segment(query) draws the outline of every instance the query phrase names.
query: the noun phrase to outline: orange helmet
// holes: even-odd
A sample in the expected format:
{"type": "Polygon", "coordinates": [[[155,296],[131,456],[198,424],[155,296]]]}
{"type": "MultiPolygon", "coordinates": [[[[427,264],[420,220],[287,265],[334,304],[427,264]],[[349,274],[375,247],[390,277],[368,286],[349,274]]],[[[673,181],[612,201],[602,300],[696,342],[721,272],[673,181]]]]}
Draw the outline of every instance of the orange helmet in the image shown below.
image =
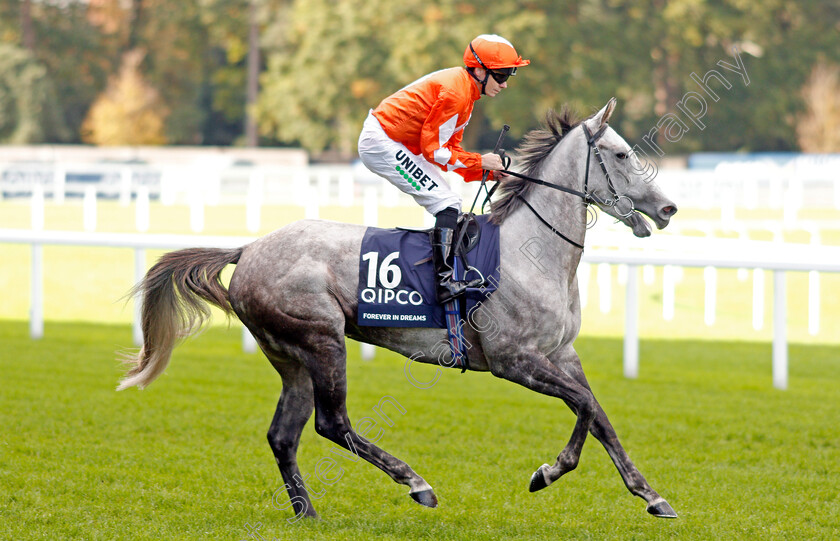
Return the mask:
{"type": "Polygon", "coordinates": [[[463,61],[466,66],[475,68],[480,67],[489,70],[504,68],[514,68],[527,65],[531,62],[519,56],[511,43],[503,37],[493,34],[482,34],[471,41],[464,53],[463,61]]]}

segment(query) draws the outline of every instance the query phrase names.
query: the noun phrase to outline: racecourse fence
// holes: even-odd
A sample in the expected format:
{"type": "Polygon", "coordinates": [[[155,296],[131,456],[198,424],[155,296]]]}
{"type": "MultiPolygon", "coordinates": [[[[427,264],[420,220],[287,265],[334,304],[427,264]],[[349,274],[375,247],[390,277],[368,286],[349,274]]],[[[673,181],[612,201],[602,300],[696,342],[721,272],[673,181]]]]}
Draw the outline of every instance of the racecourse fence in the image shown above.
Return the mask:
{"type": "MultiPolygon", "coordinates": [[[[590,272],[589,265],[599,265],[599,276],[605,265],[623,265],[626,283],[625,306],[625,326],[623,355],[624,375],[629,378],[637,378],[639,366],[639,320],[638,269],[663,266],[663,312],[673,311],[674,270],[685,267],[703,267],[706,286],[706,321],[714,317],[714,295],[717,268],[753,269],[754,276],[763,276],[764,271],[773,272],[773,338],[772,359],[773,385],[780,390],[788,387],[788,365],[786,287],[786,273],[792,271],[807,272],[818,280],[810,282],[812,289],[816,283],[817,294],[808,296],[817,309],[810,313],[819,315],[818,272],[840,272],[840,247],[717,239],[666,237],[645,240],[646,246],[624,236],[618,242],[605,236],[590,244],[584,254],[580,273],[581,289],[585,291],[590,272]]],[[[134,282],[140,281],[146,270],[146,249],[178,249],[188,247],[237,247],[252,241],[252,237],[189,235],[117,234],[101,233],[0,229],[0,243],[25,244],[31,246],[30,337],[40,339],[44,333],[42,248],[46,245],[59,245],[127,248],[134,249],[134,282]]],[[[142,344],[142,332],[140,325],[139,302],[135,302],[133,321],[133,337],[136,345],[142,344]]],[[[253,339],[243,326],[243,347],[250,352],[257,350],[253,339]]],[[[602,299],[611,297],[602,293],[602,299]]]]}
{"type": "MultiPolygon", "coordinates": [[[[136,164],[126,163],[0,162],[0,198],[30,198],[36,205],[48,200],[61,204],[68,198],[83,201],[85,231],[96,231],[96,205],[98,199],[114,199],[127,206],[134,200],[137,232],[149,230],[149,201],[158,201],[165,205],[184,205],[189,207],[191,232],[200,233],[204,230],[204,208],[222,203],[244,205],[247,231],[258,232],[262,205],[296,205],[304,208],[306,217],[317,218],[321,207],[332,205],[343,207],[362,205],[374,216],[377,207],[415,206],[414,201],[369,172],[359,163],[351,165],[263,164],[259,165],[220,161],[218,157],[192,163],[136,164]]],[[[734,219],[736,209],[783,209],[783,223],[769,226],[774,229],[795,227],[808,217],[802,211],[814,207],[840,207],[840,155],[776,155],[754,156],[749,161],[738,155],[689,160],[698,164],[693,168],[660,168],[655,179],[679,206],[703,209],[724,229],[737,231],[743,225],[734,219]]],[[[478,183],[466,185],[453,173],[451,188],[469,202],[473,199],[478,183]]]]}
{"type": "MultiPolygon", "coordinates": [[[[787,387],[785,272],[798,271],[808,272],[809,334],[816,335],[820,325],[819,272],[840,272],[840,249],[820,245],[820,230],[837,224],[810,218],[809,208],[840,207],[840,155],[723,155],[689,159],[689,168],[661,168],[655,180],[681,208],[703,209],[703,220],[675,220],[665,233],[640,241],[613,227],[600,225],[587,234],[587,247],[578,275],[583,306],[588,302],[587,286],[595,266],[601,313],[611,310],[610,270],[617,265],[619,282],[626,286],[624,369],[626,377],[638,376],[638,267],[646,283],[650,283],[654,266],[662,267],[662,315],[666,321],[674,318],[674,289],[685,267],[704,268],[704,321],[710,326],[715,319],[717,273],[720,268],[736,268],[741,281],[753,276],[753,327],[757,330],[763,327],[765,272],[773,273],[773,382],[779,389],[787,387]],[[735,220],[736,209],[782,209],[783,220],[735,220]],[[810,236],[811,245],[791,245],[783,242],[785,232],[804,231],[810,236]],[[774,242],[750,241],[749,230],[770,231],[774,242]],[[704,239],[673,234],[688,229],[702,232],[704,239]],[[718,231],[729,231],[736,239],[715,238],[718,231]]],[[[19,243],[31,245],[31,288],[30,333],[34,339],[43,335],[43,273],[42,246],[55,244],[131,248],[135,255],[135,282],[144,275],[146,249],[175,249],[190,246],[237,246],[252,240],[247,237],[214,237],[202,235],[97,234],[97,206],[102,199],[117,200],[130,213],[133,206],[136,230],[142,234],[150,229],[150,204],[185,207],[192,233],[203,233],[205,207],[231,203],[244,207],[244,231],[259,232],[263,205],[291,205],[303,208],[305,218],[318,218],[323,206],[362,207],[364,225],[377,226],[380,208],[417,207],[413,201],[359,165],[310,165],[297,158],[275,163],[239,162],[197,152],[186,160],[156,163],[75,162],[55,157],[54,161],[0,162],[0,198],[28,202],[31,207],[31,230],[0,230],[0,243],[19,243]],[[84,232],[44,231],[45,203],[62,204],[69,200],[82,202],[84,232]]],[[[465,184],[455,175],[451,187],[470,203],[476,195],[477,183],[465,184]]],[[[134,341],[139,344],[142,339],[135,302],[134,341]]],[[[256,350],[252,337],[243,330],[244,347],[249,351],[256,350]]],[[[363,346],[363,356],[371,355],[371,349],[363,346]]]]}

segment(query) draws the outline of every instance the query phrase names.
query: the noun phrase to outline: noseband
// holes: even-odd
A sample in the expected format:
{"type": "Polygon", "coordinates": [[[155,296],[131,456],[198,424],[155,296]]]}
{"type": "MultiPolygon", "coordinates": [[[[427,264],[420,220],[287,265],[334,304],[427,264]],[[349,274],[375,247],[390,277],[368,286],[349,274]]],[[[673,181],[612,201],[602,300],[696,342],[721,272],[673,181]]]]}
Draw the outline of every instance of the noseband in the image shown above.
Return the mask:
{"type": "MultiPolygon", "coordinates": [[[[630,209],[626,214],[618,213],[621,218],[627,218],[635,212],[634,204],[627,196],[618,194],[598,148],[597,143],[607,130],[608,124],[604,124],[593,134],[583,122],[581,126],[585,134],[588,148],[583,192],[507,170],[510,160],[508,159],[504,173],[521,179],[580,197],[587,208],[593,202],[603,206],[615,208],[622,198],[627,200],[630,204],[630,209]],[[588,185],[590,165],[590,160],[593,153],[596,157],[602,171],[606,177],[608,188],[611,194],[611,198],[603,199],[593,192],[588,191],[588,185]]],[[[573,241],[556,229],[546,220],[537,211],[521,194],[515,193],[516,197],[522,201],[540,221],[554,233],[572,245],[584,250],[583,244],[573,241]]],[[[488,193],[485,203],[493,193],[499,184],[495,185],[488,193]]]]}

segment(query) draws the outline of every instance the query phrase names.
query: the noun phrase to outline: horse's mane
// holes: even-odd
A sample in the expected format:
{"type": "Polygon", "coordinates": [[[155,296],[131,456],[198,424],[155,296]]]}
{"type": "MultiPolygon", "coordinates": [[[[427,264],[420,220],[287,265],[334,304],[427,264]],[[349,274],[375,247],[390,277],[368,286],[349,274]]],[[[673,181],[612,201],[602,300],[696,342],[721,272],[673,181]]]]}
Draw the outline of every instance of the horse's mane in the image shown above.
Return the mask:
{"type": "MultiPolygon", "coordinates": [[[[517,153],[522,166],[522,174],[529,176],[535,176],[540,165],[565,135],[579,124],[581,120],[572,108],[564,104],[559,113],[551,109],[546,114],[545,121],[546,127],[532,130],[524,136],[523,141],[517,149],[517,153]]],[[[500,224],[523,203],[516,195],[526,196],[536,184],[525,180],[510,176],[499,185],[500,198],[491,203],[491,221],[496,224],[500,224]]]]}

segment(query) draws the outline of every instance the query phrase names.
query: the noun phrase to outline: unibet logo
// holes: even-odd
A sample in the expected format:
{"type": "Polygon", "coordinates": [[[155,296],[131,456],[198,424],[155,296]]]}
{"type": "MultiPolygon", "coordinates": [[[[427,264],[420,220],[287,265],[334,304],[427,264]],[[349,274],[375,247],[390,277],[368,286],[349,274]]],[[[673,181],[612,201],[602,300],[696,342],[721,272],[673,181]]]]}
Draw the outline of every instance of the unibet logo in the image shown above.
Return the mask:
{"type": "Polygon", "coordinates": [[[398,150],[395,157],[398,163],[395,167],[396,171],[404,178],[418,191],[424,186],[430,192],[439,185],[417,165],[406,152],[398,150]]]}
{"type": "Polygon", "coordinates": [[[398,165],[396,167],[397,172],[401,174],[418,192],[422,187],[416,183],[413,178],[407,173],[398,165]]]}

